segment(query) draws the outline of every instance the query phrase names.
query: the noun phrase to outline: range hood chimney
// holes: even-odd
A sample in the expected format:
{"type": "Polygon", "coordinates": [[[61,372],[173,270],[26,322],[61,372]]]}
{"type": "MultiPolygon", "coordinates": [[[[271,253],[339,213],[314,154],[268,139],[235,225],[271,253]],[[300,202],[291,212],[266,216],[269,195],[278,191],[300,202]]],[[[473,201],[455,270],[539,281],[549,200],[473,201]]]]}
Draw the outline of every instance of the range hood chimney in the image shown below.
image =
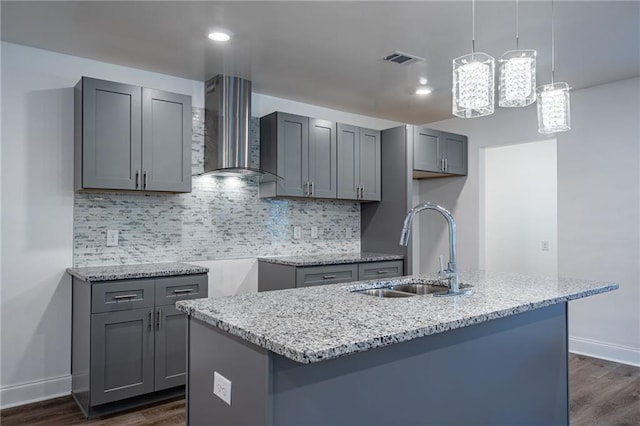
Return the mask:
{"type": "Polygon", "coordinates": [[[205,83],[205,135],[204,158],[204,174],[231,175],[259,175],[264,172],[251,167],[251,154],[249,134],[249,126],[251,114],[251,81],[231,76],[217,75],[205,83]]]}

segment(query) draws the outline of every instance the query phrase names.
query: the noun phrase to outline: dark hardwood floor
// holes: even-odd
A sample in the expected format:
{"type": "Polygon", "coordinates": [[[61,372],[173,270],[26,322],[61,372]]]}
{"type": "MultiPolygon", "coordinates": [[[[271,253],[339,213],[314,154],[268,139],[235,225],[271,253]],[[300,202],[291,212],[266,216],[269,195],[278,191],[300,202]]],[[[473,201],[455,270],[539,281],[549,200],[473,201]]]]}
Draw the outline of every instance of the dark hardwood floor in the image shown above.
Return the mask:
{"type": "MultiPolygon", "coordinates": [[[[640,368],[583,356],[571,354],[569,367],[570,371],[570,409],[572,426],[640,426],[640,368]]],[[[81,425],[107,425],[130,426],[157,425],[185,425],[185,407],[184,398],[133,411],[86,421],[71,396],[63,397],[0,411],[0,422],[1,426],[22,425],[44,426],[81,425]]]]}

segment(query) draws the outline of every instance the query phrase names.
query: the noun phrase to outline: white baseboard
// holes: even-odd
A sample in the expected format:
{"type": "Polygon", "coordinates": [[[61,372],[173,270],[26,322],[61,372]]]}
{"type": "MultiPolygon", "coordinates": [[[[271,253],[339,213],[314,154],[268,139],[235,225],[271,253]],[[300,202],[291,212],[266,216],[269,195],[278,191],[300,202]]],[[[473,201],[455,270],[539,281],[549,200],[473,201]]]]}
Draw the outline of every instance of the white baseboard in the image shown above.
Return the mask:
{"type": "Polygon", "coordinates": [[[3,409],[68,395],[71,393],[71,375],[65,375],[47,379],[35,381],[14,385],[5,386],[0,388],[0,408],[3,409]]]}
{"type": "Polygon", "coordinates": [[[588,339],[575,337],[569,337],[569,352],[617,362],[635,366],[640,366],[640,349],[636,348],[588,339]]]}

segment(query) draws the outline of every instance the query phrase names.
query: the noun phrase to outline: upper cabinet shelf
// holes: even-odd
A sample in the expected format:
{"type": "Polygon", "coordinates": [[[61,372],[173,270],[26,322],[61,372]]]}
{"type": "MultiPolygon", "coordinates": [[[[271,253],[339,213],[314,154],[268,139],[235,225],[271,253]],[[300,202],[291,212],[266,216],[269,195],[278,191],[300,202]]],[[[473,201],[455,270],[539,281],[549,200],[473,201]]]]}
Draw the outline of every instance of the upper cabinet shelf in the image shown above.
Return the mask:
{"type": "Polygon", "coordinates": [[[260,197],[297,197],[331,199],[344,199],[366,201],[380,201],[380,132],[373,130],[360,128],[324,120],[279,112],[275,112],[261,118],[260,125],[260,163],[262,169],[278,176],[277,180],[260,184],[260,197]]]}
{"type": "Polygon", "coordinates": [[[179,192],[191,192],[191,97],[137,86],[83,77],[75,88],[75,189],[91,189],[179,192]]]}

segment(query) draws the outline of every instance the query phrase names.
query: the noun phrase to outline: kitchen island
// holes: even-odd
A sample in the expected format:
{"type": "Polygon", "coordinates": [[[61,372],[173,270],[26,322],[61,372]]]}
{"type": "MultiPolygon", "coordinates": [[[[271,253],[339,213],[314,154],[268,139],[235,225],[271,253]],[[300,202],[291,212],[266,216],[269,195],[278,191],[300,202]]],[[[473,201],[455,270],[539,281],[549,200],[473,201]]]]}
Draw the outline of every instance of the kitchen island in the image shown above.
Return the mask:
{"type": "Polygon", "coordinates": [[[431,295],[384,298],[353,292],[362,289],[388,287],[399,284],[437,282],[436,277],[417,276],[277,291],[215,299],[203,299],[177,302],[178,309],[189,314],[188,345],[187,417],[189,424],[272,424],[277,425],[326,424],[568,424],[567,301],[617,289],[617,284],[584,280],[527,276],[505,273],[471,272],[459,274],[461,283],[473,286],[473,295],[438,298],[431,295]],[[231,382],[230,405],[214,394],[214,371],[231,382]]]}

